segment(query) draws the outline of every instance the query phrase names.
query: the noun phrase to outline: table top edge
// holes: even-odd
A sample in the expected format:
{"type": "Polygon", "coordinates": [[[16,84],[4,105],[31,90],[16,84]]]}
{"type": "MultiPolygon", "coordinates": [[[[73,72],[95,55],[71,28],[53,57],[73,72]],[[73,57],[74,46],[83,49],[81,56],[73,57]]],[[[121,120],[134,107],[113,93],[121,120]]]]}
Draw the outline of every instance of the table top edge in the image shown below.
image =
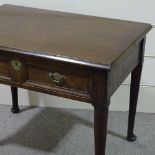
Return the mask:
{"type": "Polygon", "coordinates": [[[9,52],[18,54],[27,56],[31,56],[41,58],[47,59],[53,61],[51,60],[56,61],[64,62],[66,63],[75,64],[79,65],[84,66],[95,68],[106,70],[110,70],[111,68],[110,69],[110,64],[102,64],[94,63],[89,61],[83,60],[77,58],[73,58],[65,56],[57,55],[51,55],[47,53],[39,51],[34,51],[22,49],[13,48],[2,46],[0,46],[0,51],[3,52],[9,52]]]}

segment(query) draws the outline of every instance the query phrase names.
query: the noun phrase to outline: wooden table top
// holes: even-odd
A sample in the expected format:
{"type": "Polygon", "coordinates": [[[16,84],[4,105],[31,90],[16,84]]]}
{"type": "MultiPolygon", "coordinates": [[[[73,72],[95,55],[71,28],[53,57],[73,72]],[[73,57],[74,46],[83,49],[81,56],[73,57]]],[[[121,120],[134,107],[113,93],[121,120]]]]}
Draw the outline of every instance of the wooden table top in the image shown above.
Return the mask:
{"type": "Polygon", "coordinates": [[[7,50],[15,49],[19,52],[23,50],[27,53],[39,54],[53,58],[57,59],[61,59],[61,58],[65,61],[69,60],[72,61],[88,63],[92,65],[97,65],[103,68],[110,68],[110,65],[118,59],[135,41],[139,39],[151,29],[151,25],[142,23],[110,19],[98,17],[82,15],[53,11],[38,9],[17,6],[9,5],[4,5],[0,7],[0,50],[9,49],[7,50]]]}

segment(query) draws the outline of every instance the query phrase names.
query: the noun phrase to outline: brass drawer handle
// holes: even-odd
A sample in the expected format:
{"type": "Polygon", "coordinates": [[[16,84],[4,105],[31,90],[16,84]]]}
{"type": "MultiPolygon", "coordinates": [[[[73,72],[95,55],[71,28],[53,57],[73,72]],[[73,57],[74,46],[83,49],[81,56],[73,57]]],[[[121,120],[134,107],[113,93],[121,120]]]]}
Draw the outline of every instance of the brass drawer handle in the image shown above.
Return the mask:
{"type": "Polygon", "coordinates": [[[59,86],[62,86],[64,84],[65,80],[65,76],[60,74],[56,72],[54,73],[49,73],[49,75],[52,79],[55,84],[59,86]]]}
{"type": "Polygon", "coordinates": [[[11,63],[12,66],[15,71],[17,71],[21,70],[22,66],[22,63],[21,62],[17,60],[13,60],[11,63]]]}

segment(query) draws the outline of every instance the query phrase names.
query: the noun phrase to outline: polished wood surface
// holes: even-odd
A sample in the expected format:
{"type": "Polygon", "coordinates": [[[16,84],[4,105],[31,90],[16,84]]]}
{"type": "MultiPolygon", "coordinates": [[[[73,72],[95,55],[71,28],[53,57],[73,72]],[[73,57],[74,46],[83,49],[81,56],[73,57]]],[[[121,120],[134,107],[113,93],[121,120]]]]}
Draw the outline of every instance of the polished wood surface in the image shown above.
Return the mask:
{"type": "Polygon", "coordinates": [[[72,70],[67,70],[63,69],[63,65],[61,68],[44,66],[42,66],[30,65],[32,64],[28,65],[28,81],[37,82],[35,83],[40,83],[45,86],[46,85],[57,86],[61,86],[61,88],[66,88],[83,92],[87,93],[90,89],[89,87],[89,83],[90,75],[80,71],[78,72],[77,70],[76,72],[72,70]],[[57,83],[52,79],[51,74],[55,74],[57,73],[61,75],[59,76],[64,76],[64,82],[61,84],[57,83]]]}
{"type": "Polygon", "coordinates": [[[130,94],[130,98],[129,113],[128,126],[128,130],[127,139],[130,141],[135,141],[137,137],[136,136],[134,133],[134,126],[136,111],[138,98],[139,88],[141,77],[142,70],[143,64],[144,53],[145,45],[145,39],[144,39],[140,42],[139,47],[139,49],[141,54],[140,56],[140,60],[138,65],[136,67],[132,72],[131,75],[131,79],[130,94]]]}
{"type": "Polygon", "coordinates": [[[20,111],[18,104],[18,91],[17,87],[11,87],[12,101],[12,107],[11,111],[14,113],[19,113],[20,111]]]}
{"type": "Polygon", "coordinates": [[[143,38],[141,37],[150,30],[151,26],[149,24],[145,24],[133,22],[117,20],[97,17],[87,16],[68,13],[59,12],[36,9],[9,5],[5,5],[0,7],[0,22],[1,20],[0,29],[0,45],[5,47],[18,49],[18,53],[21,50],[25,50],[27,54],[32,51],[35,52],[40,52],[44,55],[48,54],[53,58],[57,59],[64,58],[63,60],[73,59],[79,62],[83,61],[90,64],[94,65],[98,65],[104,68],[110,68],[113,63],[136,41],[143,38]]]}
{"type": "Polygon", "coordinates": [[[134,134],[134,127],[136,108],[138,97],[140,80],[144,55],[145,36],[151,28],[150,24],[125,21],[103,18],[59,12],[30,8],[8,5],[0,6],[0,83],[9,85],[11,86],[13,105],[12,112],[17,113],[19,112],[18,101],[18,94],[17,87],[44,93],[90,103],[94,108],[94,125],[95,147],[95,155],[105,155],[109,106],[111,97],[127,76],[132,73],[131,89],[130,96],[130,107],[127,138],[129,141],[133,141],[137,138],[134,134]]]}

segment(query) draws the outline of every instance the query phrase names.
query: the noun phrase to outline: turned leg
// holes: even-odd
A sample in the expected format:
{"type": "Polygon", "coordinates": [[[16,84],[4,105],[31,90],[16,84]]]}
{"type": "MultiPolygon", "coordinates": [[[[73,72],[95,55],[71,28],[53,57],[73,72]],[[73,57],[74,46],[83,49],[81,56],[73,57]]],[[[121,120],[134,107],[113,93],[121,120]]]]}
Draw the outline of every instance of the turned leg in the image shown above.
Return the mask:
{"type": "Polygon", "coordinates": [[[94,128],[95,144],[95,155],[105,155],[106,145],[107,130],[108,114],[108,107],[104,108],[105,109],[101,108],[96,108],[95,106],[94,111],[94,128]]]}
{"type": "Polygon", "coordinates": [[[20,111],[18,104],[18,91],[17,87],[11,87],[12,99],[12,107],[11,111],[14,113],[19,113],[20,111]]]}
{"type": "Polygon", "coordinates": [[[129,113],[128,126],[128,130],[127,137],[128,141],[135,141],[137,138],[135,134],[134,133],[134,127],[136,111],[138,98],[140,83],[142,69],[143,63],[144,49],[145,39],[141,41],[140,46],[140,54],[141,54],[138,66],[132,71],[131,78],[130,96],[130,100],[129,113]]]}
{"type": "Polygon", "coordinates": [[[140,80],[142,68],[142,65],[138,65],[134,70],[132,73],[131,77],[131,81],[130,96],[130,103],[129,112],[128,127],[128,132],[127,139],[130,141],[135,141],[136,139],[136,135],[134,135],[134,127],[135,119],[137,104],[139,90],[140,80]]]}

